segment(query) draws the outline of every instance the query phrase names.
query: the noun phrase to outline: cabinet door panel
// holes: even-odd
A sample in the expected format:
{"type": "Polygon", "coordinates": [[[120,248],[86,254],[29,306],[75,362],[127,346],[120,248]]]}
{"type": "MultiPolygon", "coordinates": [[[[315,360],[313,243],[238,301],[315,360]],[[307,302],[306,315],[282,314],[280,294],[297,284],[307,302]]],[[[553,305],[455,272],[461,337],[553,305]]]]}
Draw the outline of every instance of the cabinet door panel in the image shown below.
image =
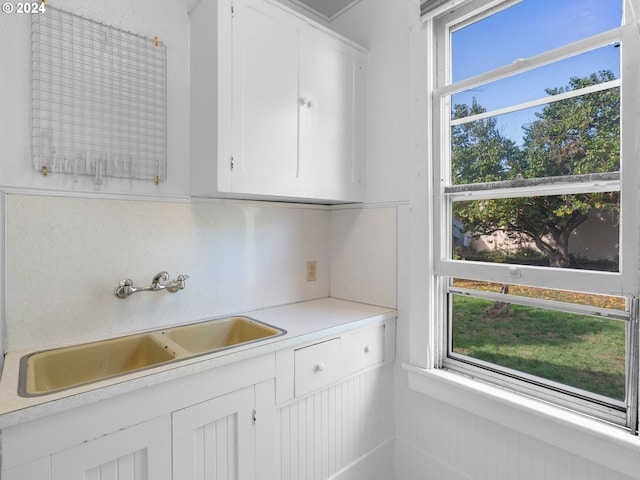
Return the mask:
{"type": "Polygon", "coordinates": [[[232,188],[234,192],[244,192],[283,195],[300,195],[302,186],[299,176],[298,149],[299,97],[299,61],[300,25],[283,16],[282,11],[263,2],[245,0],[234,4],[235,11],[233,23],[233,118],[232,153],[234,160],[232,175],[232,188]]]}
{"type": "Polygon", "coordinates": [[[174,412],[173,416],[174,478],[178,479],[205,480],[246,480],[253,479],[255,475],[255,437],[252,421],[252,414],[254,402],[254,391],[251,387],[174,412]]]}
{"type": "Polygon", "coordinates": [[[350,201],[360,200],[360,175],[364,152],[360,146],[364,141],[359,126],[364,120],[359,121],[358,117],[364,109],[364,59],[360,53],[348,45],[321,32],[311,29],[312,33],[307,40],[307,47],[309,54],[305,56],[303,75],[303,96],[311,98],[311,105],[302,111],[301,126],[301,161],[308,196],[350,201]]]}
{"type": "Polygon", "coordinates": [[[171,428],[169,416],[145,422],[87,442],[59,453],[52,456],[52,480],[171,480],[171,428]]]}

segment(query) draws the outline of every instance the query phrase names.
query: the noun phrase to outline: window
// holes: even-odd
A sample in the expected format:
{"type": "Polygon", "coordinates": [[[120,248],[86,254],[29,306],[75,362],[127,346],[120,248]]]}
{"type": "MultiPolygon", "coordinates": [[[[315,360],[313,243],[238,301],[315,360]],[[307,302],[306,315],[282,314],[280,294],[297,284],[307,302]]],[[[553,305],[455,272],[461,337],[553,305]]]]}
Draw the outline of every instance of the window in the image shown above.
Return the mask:
{"type": "Polygon", "coordinates": [[[471,0],[437,15],[433,20],[435,37],[433,61],[434,261],[439,339],[435,365],[493,383],[617,424],[637,433],[638,393],[638,171],[639,66],[634,56],[640,46],[640,32],[632,18],[631,0],[555,0],[487,1],[471,0]]]}

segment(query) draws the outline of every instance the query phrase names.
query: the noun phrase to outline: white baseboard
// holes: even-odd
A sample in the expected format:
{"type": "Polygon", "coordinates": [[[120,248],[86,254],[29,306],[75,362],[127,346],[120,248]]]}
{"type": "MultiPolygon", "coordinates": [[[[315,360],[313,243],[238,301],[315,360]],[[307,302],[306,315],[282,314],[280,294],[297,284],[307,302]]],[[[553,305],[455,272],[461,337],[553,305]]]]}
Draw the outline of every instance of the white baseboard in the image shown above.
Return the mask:
{"type": "Polygon", "coordinates": [[[391,438],[371,451],[335,474],[328,480],[394,480],[394,450],[395,438],[391,438]]]}
{"type": "Polygon", "coordinates": [[[395,476],[396,480],[474,480],[467,475],[462,473],[427,453],[399,438],[395,438],[395,476]]]}

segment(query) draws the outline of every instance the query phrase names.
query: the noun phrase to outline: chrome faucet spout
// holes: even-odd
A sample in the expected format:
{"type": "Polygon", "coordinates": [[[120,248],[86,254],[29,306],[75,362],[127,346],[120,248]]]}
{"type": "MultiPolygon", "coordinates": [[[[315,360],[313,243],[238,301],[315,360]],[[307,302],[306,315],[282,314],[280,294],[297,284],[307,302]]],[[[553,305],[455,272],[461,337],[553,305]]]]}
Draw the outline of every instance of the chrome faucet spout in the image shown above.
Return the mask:
{"type": "Polygon", "coordinates": [[[164,271],[162,271],[155,275],[152,280],[152,284],[151,286],[156,290],[166,288],[167,284],[169,281],[169,276],[168,272],[164,271]]]}
{"type": "Polygon", "coordinates": [[[165,289],[171,293],[174,293],[185,288],[185,280],[190,277],[187,275],[179,275],[176,280],[170,281],[168,272],[162,271],[157,274],[153,277],[151,285],[144,287],[134,287],[132,279],[127,279],[119,282],[114,291],[115,296],[122,299],[126,298],[134,293],[142,291],[157,291],[165,289]]]}

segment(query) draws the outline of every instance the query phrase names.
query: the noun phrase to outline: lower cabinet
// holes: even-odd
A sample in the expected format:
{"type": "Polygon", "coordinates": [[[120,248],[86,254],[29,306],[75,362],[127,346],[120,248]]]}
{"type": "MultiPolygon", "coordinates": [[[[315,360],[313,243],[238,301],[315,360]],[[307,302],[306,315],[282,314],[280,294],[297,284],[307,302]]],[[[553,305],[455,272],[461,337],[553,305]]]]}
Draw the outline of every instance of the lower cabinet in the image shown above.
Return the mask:
{"type": "Polygon", "coordinates": [[[255,478],[254,388],[250,387],[176,411],[172,414],[173,432],[173,479],[208,480],[249,480],[255,478]]]}
{"type": "Polygon", "coordinates": [[[5,480],[171,480],[171,417],[167,415],[96,438],[59,452],[4,471],[1,476],[5,480]]]}
{"type": "MultiPolygon", "coordinates": [[[[292,480],[307,478],[327,479],[358,463],[364,468],[369,464],[363,458],[374,458],[393,435],[393,366],[395,338],[395,321],[389,320],[368,327],[289,347],[269,355],[247,359],[216,369],[182,377],[168,382],[3,429],[0,435],[0,477],[5,480],[292,480]]],[[[376,471],[370,468],[362,478],[378,479],[376,471]]]]}
{"type": "Polygon", "coordinates": [[[51,455],[3,472],[3,480],[123,480],[250,480],[255,479],[256,466],[254,417],[255,413],[255,387],[252,386],[214,398],[88,441],[51,455]]]}
{"type": "Polygon", "coordinates": [[[256,454],[256,437],[267,438],[264,430],[273,424],[275,387],[275,357],[271,354],[241,360],[225,366],[181,377],[168,382],[145,388],[6,428],[0,432],[0,479],[10,480],[254,480],[260,471],[260,480],[273,480],[272,460],[256,454]],[[260,429],[254,424],[256,416],[260,421],[260,429]]]}
{"type": "Polygon", "coordinates": [[[51,456],[51,480],[171,480],[171,418],[167,415],[94,439],[51,456]]]}
{"type": "Polygon", "coordinates": [[[394,436],[394,392],[395,320],[380,323],[311,343],[291,347],[276,353],[276,425],[274,432],[277,455],[275,478],[285,480],[319,480],[357,478],[380,480],[390,478],[377,467],[381,458],[392,458],[389,447],[394,436]]]}

